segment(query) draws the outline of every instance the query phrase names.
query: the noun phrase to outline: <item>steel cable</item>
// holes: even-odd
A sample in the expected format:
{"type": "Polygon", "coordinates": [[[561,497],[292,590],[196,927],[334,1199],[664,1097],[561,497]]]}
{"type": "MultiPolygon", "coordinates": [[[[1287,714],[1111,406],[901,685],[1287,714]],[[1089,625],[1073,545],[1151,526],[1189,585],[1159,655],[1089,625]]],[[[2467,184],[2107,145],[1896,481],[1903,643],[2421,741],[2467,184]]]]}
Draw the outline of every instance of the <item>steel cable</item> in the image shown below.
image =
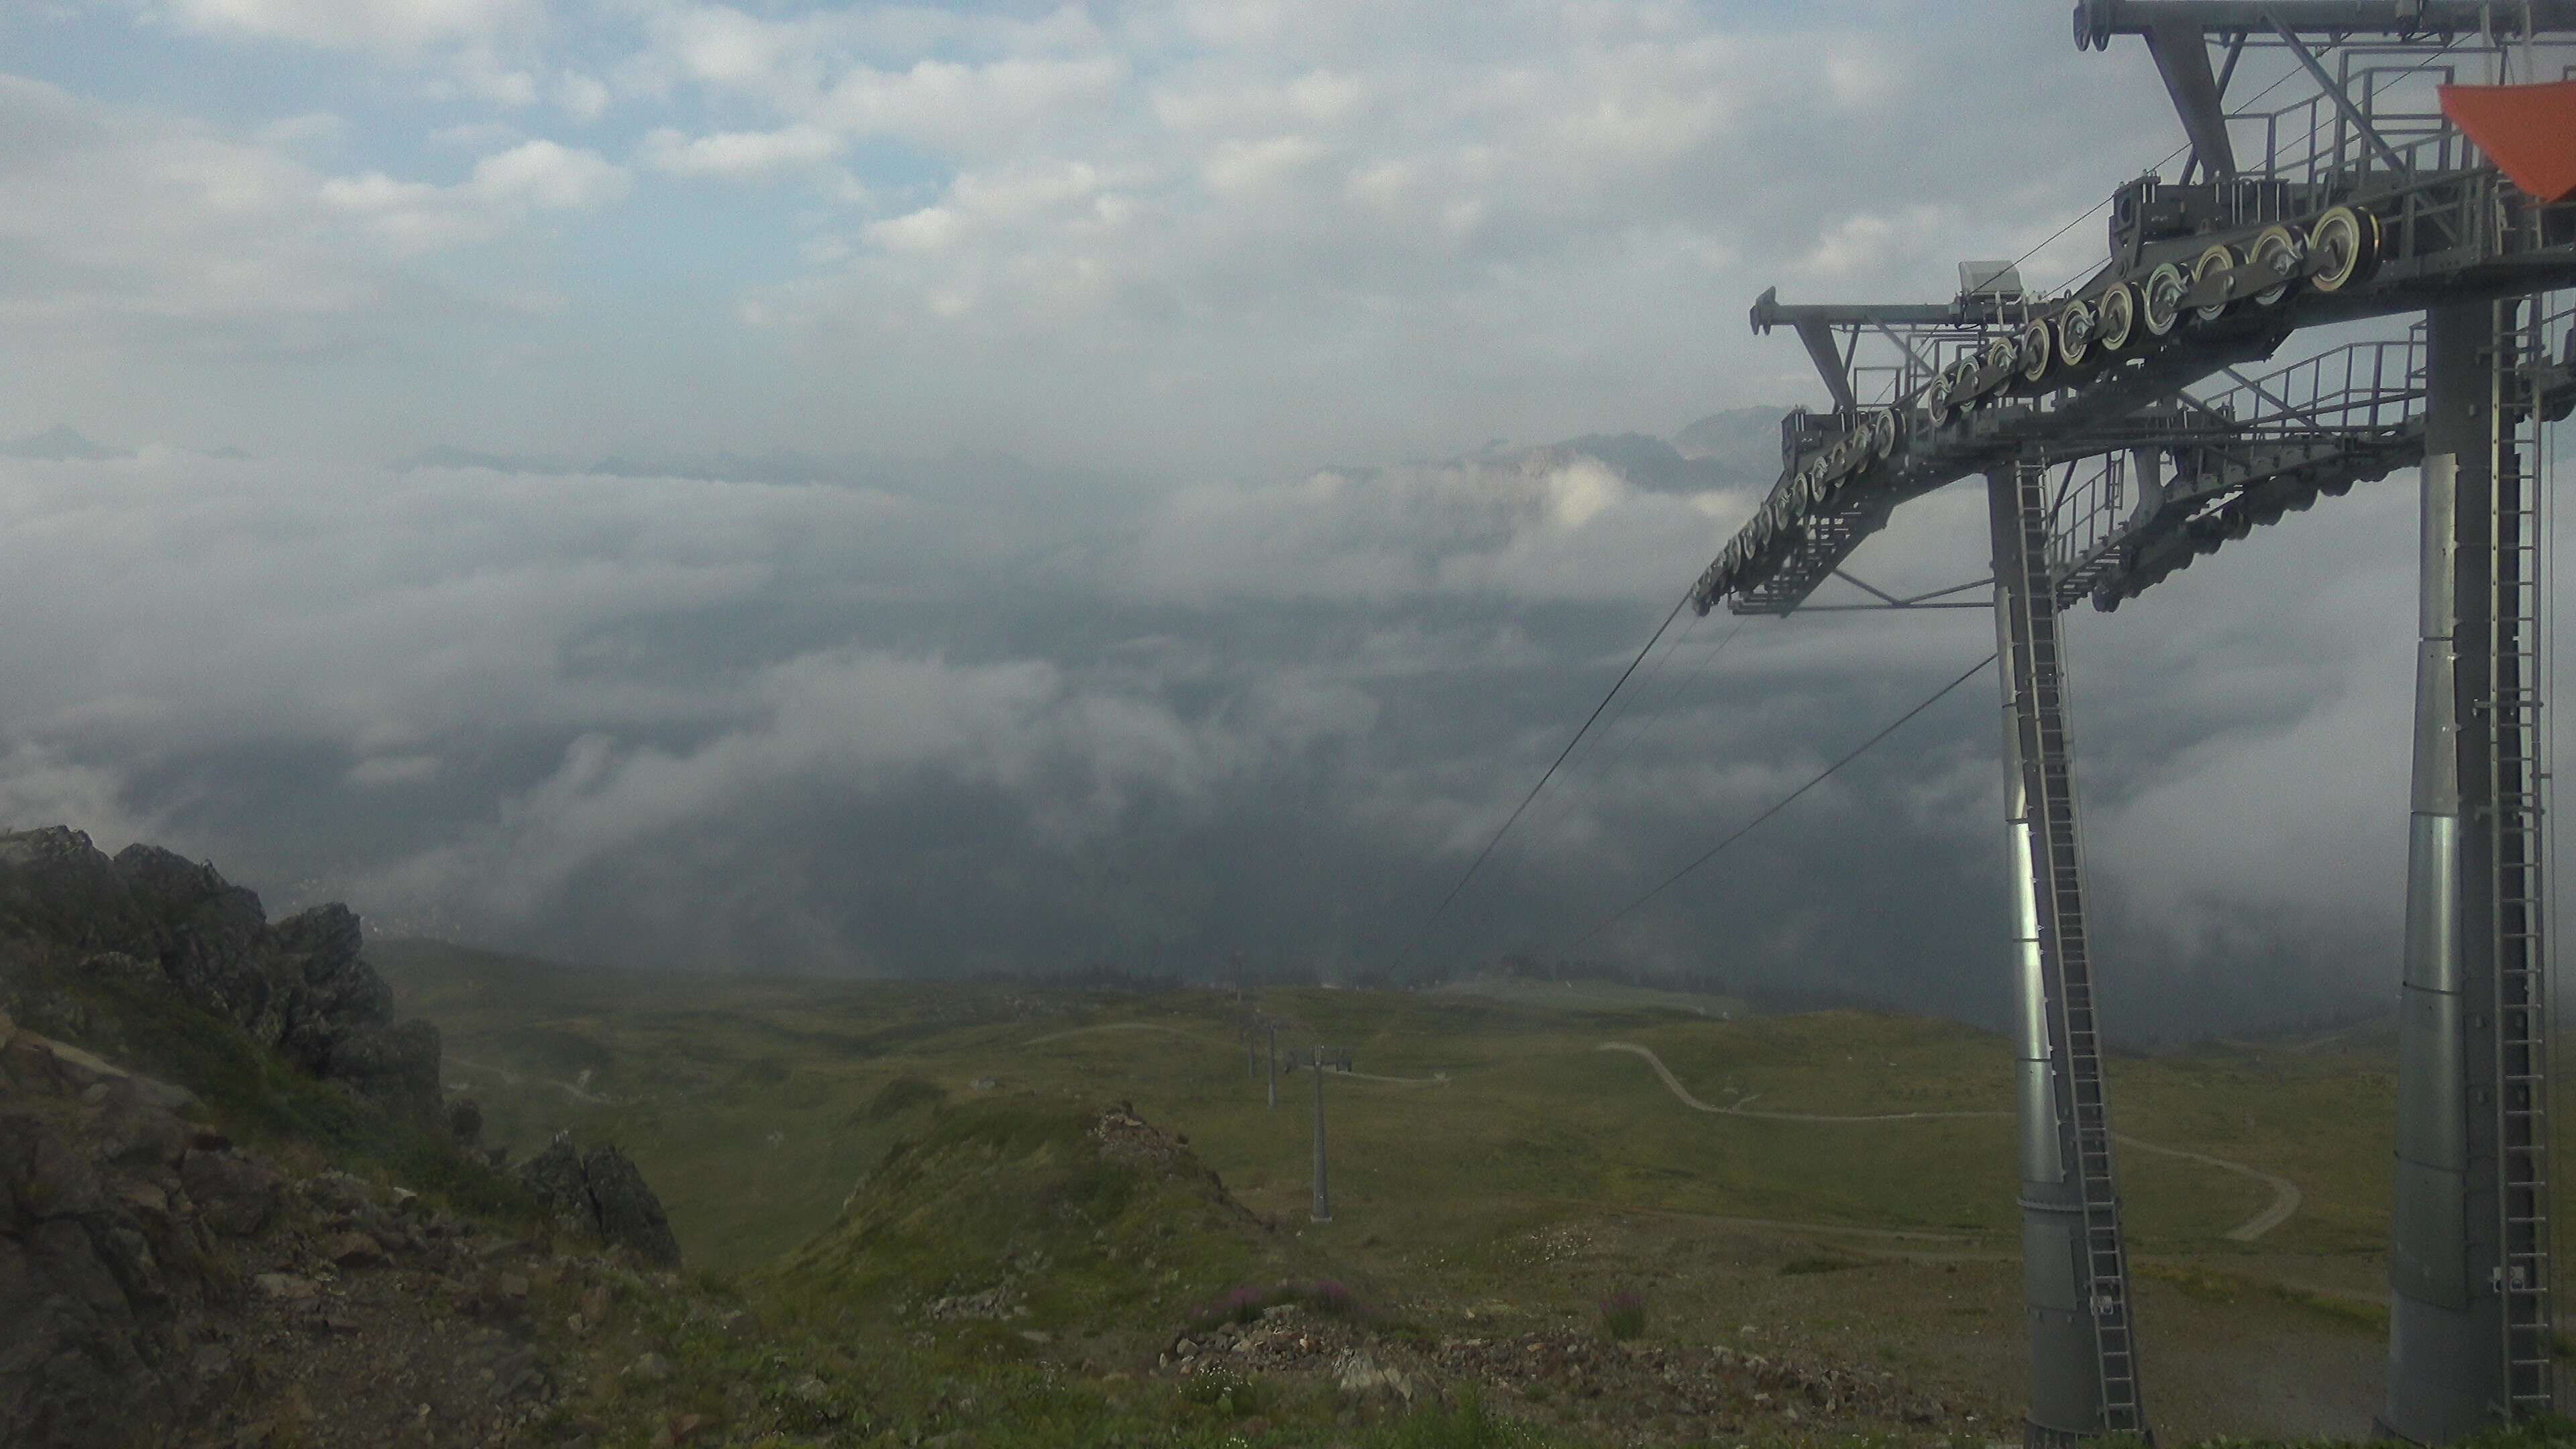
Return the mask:
{"type": "Polygon", "coordinates": [[[1588,942],[1639,909],[1719,855],[1790,804],[1840,771],[1996,661],[1999,656],[1992,652],[1802,784],[1741,825],[1735,831],[1647,891],[1598,922],[1566,945],[1567,952],[1588,942]]]}
{"type": "Polygon", "coordinates": [[[1479,872],[1498,844],[1522,816],[1633,675],[1691,599],[1691,593],[1687,590],[1554,760],[1485,845],[1463,875],[1435,907],[1416,935],[1416,945],[1479,872]]]}
{"type": "MultiPolygon", "coordinates": [[[[1663,675],[1660,692],[1656,687],[1658,677],[1689,642],[1690,632],[1660,656],[1629,692],[1628,698],[1594,731],[1594,746],[1571,760],[1564,774],[1591,777],[1598,785],[1636,748],[1641,735],[1634,729],[1614,742],[1610,739],[1622,723],[1641,714],[1650,718],[1668,708],[1710,664],[1720,657],[1748,621],[1739,617],[1713,647],[1701,653],[1691,667],[1677,676],[1663,675]]],[[[1498,853],[1497,871],[1515,862],[1528,863],[1535,833],[1542,837],[1546,829],[1571,817],[1581,797],[1560,786],[1558,800],[1533,817],[1532,830],[1519,834],[1517,856],[1508,851],[1498,853]]]]}

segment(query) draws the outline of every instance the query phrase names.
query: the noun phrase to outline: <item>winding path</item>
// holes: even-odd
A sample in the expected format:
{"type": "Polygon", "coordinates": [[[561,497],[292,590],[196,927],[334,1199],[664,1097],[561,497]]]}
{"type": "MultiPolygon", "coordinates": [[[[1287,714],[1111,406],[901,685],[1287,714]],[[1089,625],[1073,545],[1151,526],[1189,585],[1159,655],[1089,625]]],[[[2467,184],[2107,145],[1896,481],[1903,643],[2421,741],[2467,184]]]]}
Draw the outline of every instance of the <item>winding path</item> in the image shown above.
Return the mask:
{"type": "MultiPolygon", "coordinates": [[[[1651,1048],[1631,1043],[1603,1042],[1598,1050],[1632,1054],[1643,1059],[1674,1095],[1688,1107],[1706,1113],[1765,1120],[1818,1123],[1862,1123],[1918,1120],[2008,1119],[2016,1115],[2009,1111],[1950,1111],[1844,1115],[1747,1110],[1742,1106],[1721,1106],[1708,1103],[1692,1094],[1651,1048]]],[[[2265,1184],[2274,1193],[2271,1203],[2261,1212],[2223,1234],[2230,1241],[2251,1243],[2294,1216],[2304,1200],[2299,1188],[2287,1178],[2244,1164],[2197,1152],[2152,1143],[2123,1134],[2113,1134],[2117,1143],[2152,1153],[2178,1158],[2236,1174],[2265,1184]]]]}
{"type": "Polygon", "coordinates": [[[2261,1212],[2222,1235],[2230,1241],[2252,1243],[2293,1216],[2303,1203],[2303,1196],[2299,1188],[2288,1179],[2248,1165],[2196,1152],[2152,1143],[2121,1134],[2114,1134],[2117,1141],[2123,1145],[2220,1169],[2264,1183],[2273,1191],[2273,1201],[2261,1212]]]}
{"type": "Polygon", "coordinates": [[[1629,1053],[1641,1057],[1680,1100],[1698,1112],[1777,1121],[1854,1123],[1912,1120],[2011,1118],[2011,1111],[1956,1111],[1847,1115],[1837,1115],[1748,1110],[1740,1106],[1718,1106],[1700,1100],[1687,1089],[1650,1048],[1625,1042],[1604,1042],[1598,1050],[1629,1053]]]}
{"type": "Polygon", "coordinates": [[[474,1061],[451,1054],[442,1058],[447,1064],[491,1075],[514,1087],[528,1081],[557,1088],[576,1100],[593,1105],[616,1105],[614,1099],[590,1092],[571,1082],[525,1073],[474,1061]]]}

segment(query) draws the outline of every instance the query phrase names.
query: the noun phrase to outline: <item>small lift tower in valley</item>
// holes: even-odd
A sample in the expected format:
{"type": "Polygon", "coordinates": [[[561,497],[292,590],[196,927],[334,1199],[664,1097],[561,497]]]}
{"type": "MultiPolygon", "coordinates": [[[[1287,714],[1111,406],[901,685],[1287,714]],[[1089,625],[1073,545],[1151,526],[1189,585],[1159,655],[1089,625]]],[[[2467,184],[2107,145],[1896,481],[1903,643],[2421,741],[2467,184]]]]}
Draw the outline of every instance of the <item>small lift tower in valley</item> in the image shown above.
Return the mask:
{"type": "Polygon", "coordinates": [[[2067,288],[2032,293],[2008,264],[1969,264],[1950,303],[1877,306],[1755,304],[1754,329],[1792,328],[1821,372],[1831,410],[1784,418],[1780,480],[1696,585],[1697,608],[1783,616],[1803,608],[1957,608],[1977,585],[1901,598],[1858,581],[1843,565],[1904,501],[1967,477],[1986,486],[2003,708],[2018,1034],[2017,1094],[2031,1366],[2030,1445],[2146,1431],[2088,935],[2061,618],[2077,602],[2108,611],[2258,527],[2406,467],[2422,479],[2422,572],[2401,1030],[2390,1368],[2382,1428],[2414,1442],[2440,1443],[2554,1405],[2542,794],[2545,787],[2544,428],[2576,404],[2576,311],[2548,293],[2576,281],[2576,0],[2082,0],[2073,17],[2080,49],[2143,41],[2176,108],[2190,157],[2175,179],[2146,174],[2111,198],[2107,259],[2067,288]],[[2373,319],[2376,333],[2250,376],[2304,328],[2373,319]],[[2230,102],[2248,60],[2280,74],[2270,89],[2230,102]],[[1867,596],[1859,603],[1809,602],[1837,577],[1867,596]]]}

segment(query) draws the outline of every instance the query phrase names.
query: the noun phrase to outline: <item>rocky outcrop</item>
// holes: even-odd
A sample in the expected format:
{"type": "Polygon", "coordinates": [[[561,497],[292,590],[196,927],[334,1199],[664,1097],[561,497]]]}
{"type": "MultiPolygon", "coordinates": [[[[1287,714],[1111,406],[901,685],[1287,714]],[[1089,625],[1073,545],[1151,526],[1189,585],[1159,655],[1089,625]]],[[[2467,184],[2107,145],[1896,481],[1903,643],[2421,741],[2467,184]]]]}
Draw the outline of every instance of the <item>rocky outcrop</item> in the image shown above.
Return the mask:
{"type": "Polygon", "coordinates": [[[441,1041],[434,1025],[417,1019],[384,1027],[353,1030],[335,1038],[315,1070],[322,1078],[339,1081],[414,1122],[443,1126],[445,1118],[440,1092],[441,1041]]]}
{"type": "Polygon", "coordinates": [[[12,1449],[156,1449],[179,1445],[303,1445],[313,1449],[365,1449],[394,1444],[453,1449],[564,1439],[532,1430],[568,1392],[562,1355],[617,1320],[616,1295],[642,1293],[645,1279],[594,1255],[549,1254],[539,1240],[492,1236],[415,1192],[329,1170],[292,1178],[186,1116],[200,1107],[190,1095],[0,1018],[0,1444],[12,1449]],[[532,1300],[543,1292],[558,1306],[540,1317],[532,1300]]]}
{"type": "MultiPolygon", "coordinates": [[[[110,859],[74,830],[0,831],[0,1444],[10,1449],[284,1443],[344,1449],[399,1443],[456,1449],[526,1441],[567,1390],[539,1337],[573,1350],[619,1316],[611,1296],[647,1291],[631,1260],[675,1266],[679,1255],[660,1204],[620,1152],[566,1153],[576,1225],[630,1254],[553,1251],[478,1152],[479,1111],[440,1100],[440,1039],[428,1023],[396,1021],[391,991],[364,959],[358,918],[336,905],[269,922],[255,895],[170,852],[139,846],[110,859]],[[218,1121],[281,1144],[303,1177],[231,1146],[218,1121]],[[313,1167],[315,1157],[380,1173],[395,1162],[432,1195],[313,1167]],[[297,1071],[335,1083],[390,1110],[364,1110],[287,1079],[297,1071]],[[453,1216],[457,1203],[481,1203],[498,1224],[453,1216]],[[205,1093],[151,1078],[166,1072],[205,1093]]],[[[656,1273],[653,1292],[676,1290],[675,1275],[656,1273]]]]}
{"type": "Polygon", "coordinates": [[[288,1003],[279,1044],[290,1058],[320,1066],[328,1061],[348,1036],[391,1026],[395,1018],[391,988],[361,960],[362,934],[357,916],[337,903],[317,907],[280,921],[270,931],[270,939],[284,958],[288,1003]]]}
{"type": "Polygon", "coordinates": [[[626,1249],[643,1262],[664,1267],[678,1267],[682,1257],[660,1201],[629,1158],[612,1145],[581,1152],[567,1135],[559,1135],[548,1148],[519,1168],[520,1180],[561,1225],[626,1249]]]}
{"type": "Polygon", "coordinates": [[[0,1325],[0,1443],[31,1446],[114,1444],[150,1440],[212,1390],[191,1349],[205,1314],[234,1291],[220,1267],[220,1241],[261,1230],[277,1210],[279,1179],[257,1161],[236,1155],[222,1137],[184,1122],[170,1108],[186,1095],[15,1027],[0,1015],[0,1325]]]}
{"type": "Polygon", "coordinates": [[[470,1150],[479,1149],[484,1117],[479,1103],[471,1097],[461,1097],[449,1104],[447,1119],[450,1136],[460,1148],[470,1150]]]}
{"type": "MultiPolygon", "coordinates": [[[[341,1083],[409,1120],[432,1126],[443,1124],[436,1029],[425,1022],[395,1022],[391,989],[364,960],[359,919],[343,905],[324,905],[270,924],[255,892],[226,882],[214,868],[154,846],[135,844],[110,859],[77,830],[50,828],[0,834],[0,943],[74,962],[82,973],[130,988],[166,991],[233,1024],[307,1073],[341,1083]]],[[[42,1016],[47,1003],[26,1003],[31,1018],[42,1016]]],[[[48,1029],[66,1030],[79,1023],[47,1021],[48,1029]]]]}

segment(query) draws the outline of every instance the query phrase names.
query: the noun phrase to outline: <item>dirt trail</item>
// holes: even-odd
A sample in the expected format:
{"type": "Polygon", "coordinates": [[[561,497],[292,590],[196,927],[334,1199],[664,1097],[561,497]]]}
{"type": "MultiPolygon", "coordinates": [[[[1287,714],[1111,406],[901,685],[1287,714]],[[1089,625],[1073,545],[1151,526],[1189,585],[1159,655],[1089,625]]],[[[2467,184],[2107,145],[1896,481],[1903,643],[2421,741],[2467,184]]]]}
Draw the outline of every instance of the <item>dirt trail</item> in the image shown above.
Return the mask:
{"type": "Polygon", "coordinates": [[[1155,1023],[1130,1021],[1109,1023],[1075,1028],[1044,1035],[1021,1044],[1032,1046],[1090,1034],[1117,1031],[1158,1031],[1187,1038],[1194,1034],[1176,1028],[1155,1023]]]}
{"type": "Polygon", "coordinates": [[[1741,1106],[1718,1106],[1700,1100],[1687,1089],[1650,1048],[1630,1043],[1605,1041],[1598,1050],[1630,1053],[1643,1058],[1665,1085],[1690,1108],[1707,1113],[1777,1121],[1845,1123],[1956,1119],[2008,1119],[2014,1115],[2007,1111],[1953,1111],[1842,1115],[1747,1110],[1741,1106]]]}
{"type": "Polygon", "coordinates": [[[2299,1188],[2287,1178],[2244,1164],[2192,1151],[2152,1143],[2123,1134],[2113,1134],[2120,1144],[2213,1167],[2264,1183],[2274,1194],[2273,1201],[2262,1212],[2226,1232],[2224,1236],[2230,1241],[2252,1243],[2294,1215],[2303,1203],[2303,1196],[2299,1188]]]}
{"type": "MultiPolygon", "coordinates": [[[[1845,1115],[1763,1111],[1710,1104],[1693,1095],[1650,1048],[1626,1042],[1604,1042],[1597,1049],[1640,1056],[1683,1104],[1703,1113],[1767,1120],[1818,1123],[1859,1123],[1975,1119],[2011,1119],[2010,1111],[1954,1111],[1845,1115]]],[[[2113,1136],[2122,1145],[2223,1170],[2261,1182],[2273,1191],[2273,1201],[2261,1212],[2223,1234],[2230,1241],[2251,1243],[2294,1216],[2304,1200],[2300,1189],[2288,1179],[2251,1166],[2202,1153],[2157,1144],[2123,1134],[2113,1136]]]]}
{"type": "Polygon", "coordinates": [[[577,1100],[594,1105],[615,1105],[614,1099],[593,1093],[574,1083],[477,1062],[450,1054],[443,1058],[447,1065],[493,1076],[514,1087],[528,1081],[557,1088],[577,1100]]]}

